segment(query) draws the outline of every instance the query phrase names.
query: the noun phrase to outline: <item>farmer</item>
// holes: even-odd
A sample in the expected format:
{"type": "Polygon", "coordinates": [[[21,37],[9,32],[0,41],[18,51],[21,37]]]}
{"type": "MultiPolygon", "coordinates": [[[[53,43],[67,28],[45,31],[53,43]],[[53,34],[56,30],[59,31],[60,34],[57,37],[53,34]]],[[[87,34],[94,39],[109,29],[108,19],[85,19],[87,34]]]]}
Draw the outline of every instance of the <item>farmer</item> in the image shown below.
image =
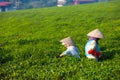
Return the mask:
{"type": "Polygon", "coordinates": [[[100,30],[98,29],[96,29],[92,31],[87,34],[87,35],[89,38],[89,39],[85,47],[85,54],[87,58],[91,59],[95,59],[97,62],[101,57],[100,48],[98,42],[101,38],[104,38],[104,36],[100,30]]]}
{"type": "Polygon", "coordinates": [[[66,37],[68,38],[65,38],[59,41],[63,44],[61,45],[63,45],[68,49],[59,55],[61,56],[59,57],[62,57],[66,55],[73,56],[77,58],[80,58],[79,54],[79,50],[76,46],[74,42],[71,37],[66,37]]]}

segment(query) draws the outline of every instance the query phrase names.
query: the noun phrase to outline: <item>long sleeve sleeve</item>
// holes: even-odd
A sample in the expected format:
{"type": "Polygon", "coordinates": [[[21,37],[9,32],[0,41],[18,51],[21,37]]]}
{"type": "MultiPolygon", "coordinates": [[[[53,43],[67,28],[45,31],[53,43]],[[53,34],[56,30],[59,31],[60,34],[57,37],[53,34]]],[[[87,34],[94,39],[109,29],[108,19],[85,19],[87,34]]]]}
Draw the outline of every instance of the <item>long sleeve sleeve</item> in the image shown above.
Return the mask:
{"type": "Polygon", "coordinates": [[[94,50],[96,46],[96,42],[93,40],[89,46],[88,48],[88,52],[90,50],[94,50]]]}

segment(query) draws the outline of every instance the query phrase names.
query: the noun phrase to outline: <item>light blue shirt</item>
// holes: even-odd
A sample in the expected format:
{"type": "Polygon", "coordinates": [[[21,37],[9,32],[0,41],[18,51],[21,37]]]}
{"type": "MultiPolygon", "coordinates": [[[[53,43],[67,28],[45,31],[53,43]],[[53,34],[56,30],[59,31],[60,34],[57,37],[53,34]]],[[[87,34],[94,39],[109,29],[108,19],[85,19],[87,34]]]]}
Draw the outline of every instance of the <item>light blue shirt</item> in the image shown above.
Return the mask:
{"type": "Polygon", "coordinates": [[[80,53],[78,48],[73,46],[69,46],[66,51],[65,51],[61,54],[66,55],[73,56],[77,58],[80,58],[79,53],[80,53]]]}
{"type": "Polygon", "coordinates": [[[95,42],[94,46],[95,45],[94,51],[95,50],[98,52],[100,52],[100,48],[98,44],[97,44],[95,40],[89,40],[85,46],[85,54],[86,56],[90,56],[92,55],[87,52],[91,49],[88,48],[90,48],[92,43],[95,42]]]}

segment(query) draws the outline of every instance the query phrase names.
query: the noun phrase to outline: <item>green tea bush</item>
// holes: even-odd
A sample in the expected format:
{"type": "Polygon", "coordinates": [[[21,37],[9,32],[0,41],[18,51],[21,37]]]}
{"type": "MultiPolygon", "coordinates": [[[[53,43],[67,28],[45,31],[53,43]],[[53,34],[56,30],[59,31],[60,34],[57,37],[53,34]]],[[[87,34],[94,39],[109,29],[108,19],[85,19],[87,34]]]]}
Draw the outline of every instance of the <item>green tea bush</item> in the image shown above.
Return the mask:
{"type": "Polygon", "coordinates": [[[119,61],[120,53],[119,41],[120,35],[120,13],[119,2],[106,2],[104,3],[88,4],[73,6],[56,7],[46,8],[34,9],[24,10],[5,12],[1,12],[0,15],[0,43],[4,45],[0,48],[0,79],[3,80],[119,80],[120,78],[120,65],[119,61]],[[85,57],[84,52],[84,47],[88,39],[86,35],[87,33],[95,28],[99,28],[104,34],[106,38],[101,40],[100,39],[100,43],[101,51],[103,56],[103,60],[100,62],[96,62],[93,60],[89,60],[85,57]],[[73,57],[67,56],[60,58],[59,55],[61,53],[66,49],[59,41],[63,38],[68,36],[71,36],[76,43],[79,49],[80,49],[80,53],[81,59],[77,59],[73,57]]]}

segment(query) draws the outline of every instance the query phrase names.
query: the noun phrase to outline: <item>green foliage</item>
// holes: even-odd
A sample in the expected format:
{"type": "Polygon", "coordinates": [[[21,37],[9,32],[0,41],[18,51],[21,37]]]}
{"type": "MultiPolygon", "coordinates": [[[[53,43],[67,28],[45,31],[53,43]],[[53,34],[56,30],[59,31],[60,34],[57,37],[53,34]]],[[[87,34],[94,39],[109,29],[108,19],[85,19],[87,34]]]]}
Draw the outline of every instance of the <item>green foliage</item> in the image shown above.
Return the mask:
{"type": "Polygon", "coordinates": [[[10,12],[4,12],[0,13],[0,43],[4,45],[0,48],[0,79],[7,80],[119,80],[120,78],[120,62],[119,64],[120,50],[119,44],[120,36],[120,12],[119,3],[117,2],[108,2],[110,3],[105,3],[89,4],[73,6],[59,7],[46,8],[38,9],[22,10],[10,12]],[[93,60],[88,60],[84,55],[84,47],[88,39],[86,35],[87,33],[95,28],[99,28],[104,34],[107,38],[100,40],[100,44],[101,50],[103,56],[103,60],[100,62],[96,62],[93,60]],[[65,50],[65,47],[60,44],[59,41],[63,38],[68,36],[71,36],[75,41],[77,45],[80,50],[80,53],[81,59],[77,59],[73,57],[66,56],[62,58],[59,58],[59,54],[65,50]]]}

